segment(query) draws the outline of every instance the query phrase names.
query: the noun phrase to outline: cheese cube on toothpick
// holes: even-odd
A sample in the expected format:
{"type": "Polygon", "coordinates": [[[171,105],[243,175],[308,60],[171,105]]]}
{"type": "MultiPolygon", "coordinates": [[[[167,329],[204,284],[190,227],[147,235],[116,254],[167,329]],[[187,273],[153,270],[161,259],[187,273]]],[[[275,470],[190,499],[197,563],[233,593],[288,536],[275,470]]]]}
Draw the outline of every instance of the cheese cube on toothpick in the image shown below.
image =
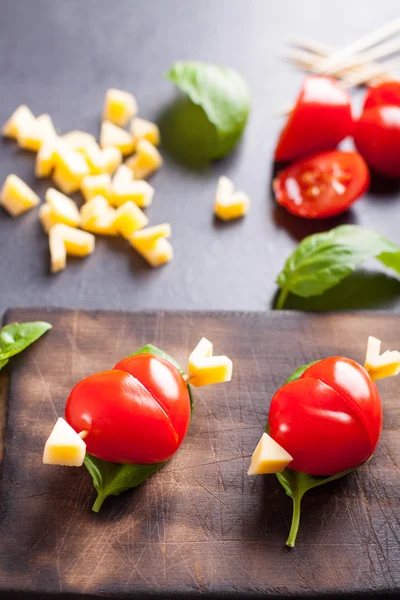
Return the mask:
{"type": "Polygon", "coordinates": [[[293,459],[293,457],[272,438],[266,433],[264,433],[261,438],[252,456],[250,466],[248,471],[248,475],[267,474],[282,472],[293,459]]]}
{"type": "Polygon", "coordinates": [[[162,166],[163,162],[162,158],[157,148],[146,139],[140,139],[136,145],[136,153],[124,163],[132,170],[135,179],[145,179],[162,166]]]}
{"type": "Polygon", "coordinates": [[[35,122],[35,118],[33,114],[30,110],[26,105],[20,105],[14,112],[4,125],[2,131],[3,136],[15,139],[17,139],[20,132],[23,128],[35,122]]]}
{"type": "Polygon", "coordinates": [[[249,209],[250,203],[248,196],[244,193],[239,191],[234,192],[234,185],[232,181],[223,175],[219,179],[217,187],[214,208],[214,213],[221,219],[227,221],[240,218],[247,214],[249,209]]]}
{"type": "Polygon", "coordinates": [[[59,418],[56,423],[49,437],[46,442],[43,455],[43,463],[48,464],[79,467],[83,464],[86,452],[86,445],[82,438],[63,418],[59,418]]]}
{"type": "Polygon", "coordinates": [[[124,156],[133,153],[134,143],[133,136],[127,131],[109,121],[103,121],[101,126],[100,139],[100,145],[102,149],[109,147],[117,147],[124,156]]]}
{"type": "Polygon", "coordinates": [[[105,98],[105,103],[103,111],[103,119],[111,122],[122,127],[131,119],[136,115],[138,109],[136,101],[133,95],[127,92],[113,88],[107,90],[105,98]]]}
{"type": "Polygon", "coordinates": [[[232,372],[233,368],[232,361],[226,356],[213,356],[213,346],[206,338],[202,338],[189,357],[188,366],[188,374],[190,383],[197,387],[230,381],[232,377],[232,372]]]}
{"type": "Polygon", "coordinates": [[[0,205],[14,217],[19,215],[37,206],[40,202],[38,195],[25,183],[20,178],[13,174],[7,176],[0,193],[0,205]]]}

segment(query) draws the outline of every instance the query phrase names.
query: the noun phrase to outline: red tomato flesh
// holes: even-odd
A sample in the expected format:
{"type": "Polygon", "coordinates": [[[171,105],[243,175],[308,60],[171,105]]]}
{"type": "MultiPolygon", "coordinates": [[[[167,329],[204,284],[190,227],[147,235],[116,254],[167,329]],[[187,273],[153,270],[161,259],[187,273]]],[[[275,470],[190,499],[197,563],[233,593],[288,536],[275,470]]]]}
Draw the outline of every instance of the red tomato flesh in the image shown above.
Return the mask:
{"type": "Polygon", "coordinates": [[[353,361],[340,357],[332,357],[318,362],[305,371],[300,379],[283,385],[273,397],[268,418],[270,435],[295,458],[290,465],[291,469],[317,476],[329,476],[360,465],[373,454],[380,436],[382,425],[382,412],[380,398],[376,386],[362,367],[353,361]]]}
{"type": "Polygon", "coordinates": [[[369,87],[367,91],[364,103],[364,110],[383,105],[391,105],[400,106],[400,82],[394,81],[389,82],[385,82],[378,85],[369,87]]]}
{"type": "Polygon", "coordinates": [[[120,362],[113,370],[95,374],[82,380],[73,388],[66,403],[65,416],[66,420],[77,432],[88,431],[85,441],[88,453],[107,461],[121,463],[136,463],[141,464],[161,462],[169,459],[178,449],[186,434],[190,417],[190,400],[186,383],[176,367],[167,361],[150,354],[143,354],[131,357],[120,362]]]}
{"type": "Polygon", "coordinates": [[[395,178],[400,177],[400,106],[386,105],[384,106],[376,106],[365,111],[359,120],[355,125],[354,134],[354,141],[357,148],[371,168],[384,175],[395,178]]]}
{"type": "Polygon", "coordinates": [[[313,153],[336,148],[340,141],[352,133],[352,119],[350,98],[348,94],[335,79],[321,76],[309,76],[304,82],[294,108],[290,114],[286,124],[281,133],[275,152],[275,161],[289,161],[303,157],[313,153]]]}
{"type": "Polygon", "coordinates": [[[279,173],[273,182],[273,188],[277,202],[293,214],[306,218],[327,218],[344,212],[368,189],[370,180],[368,168],[362,157],[358,153],[352,152],[333,151],[314,155],[294,163],[279,173]]]}

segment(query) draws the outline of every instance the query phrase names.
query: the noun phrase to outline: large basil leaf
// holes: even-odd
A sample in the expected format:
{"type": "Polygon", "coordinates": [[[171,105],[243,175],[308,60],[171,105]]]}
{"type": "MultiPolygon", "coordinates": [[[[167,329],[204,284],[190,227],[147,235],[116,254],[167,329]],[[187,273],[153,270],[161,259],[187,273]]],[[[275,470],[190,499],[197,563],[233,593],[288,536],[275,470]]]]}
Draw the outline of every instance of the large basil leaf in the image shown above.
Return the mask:
{"type": "Polygon", "coordinates": [[[382,264],[400,274],[400,246],[376,232],[354,225],[343,225],[326,232],[319,233],[306,237],[288,258],[283,269],[277,278],[277,282],[281,289],[276,308],[281,310],[289,293],[304,297],[319,295],[337,284],[355,270],[362,262],[372,258],[378,259],[382,264]]]}
{"type": "Polygon", "coordinates": [[[5,361],[24,350],[38,339],[52,327],[48,322],[28,322],[26,323],[13,323],[2,328],[0,332],[0,368],[6,364],[5,361]]]}
{"type": "Polygon", "coordinates": [[[86,453],[84,464],[92,477],[94,486],[98,494],[92,509],[95,513],[99,511],[104,501],[108,496],[112,495],[116,496],[125,491],[136,487],[143,482],[163,466],[165,463],[144,464],[140,465],[136,464],[127,464],[123,465],[116,463],[107,462],[86,453]]]}
{"type": "MultiPolygon", "coordinates": [[[[334,475],[325,477],[317,477],[309,475],[305,473],[295,471],[289,468],[285,468],[282,472],[276,474],[277,479],[284,489],[287,495],[293,499],[293,507],[291,527],[286,544],[290,547],[294,547],[300,523],[301,501],[305,493],[311,489],[343,477],[355,469],[350,469],[334,475]]],[[[318,361],[314,361],[308,364],[298,367],[290,377],[286,380],[285,384],[299,379],[307,369],[318,361]]],[[[269,428],[267,423],[267,434],[269,428]]]]}
{"type": "MultiPolygon", "coordinates": [[[[164,462],[149,464],[121,464],[105,461],[95,457],[87,453],[85,457],[84,464],[92,478],[94,486],[97,492],[97,497],[91,510],[98,513],[104,501],[109,496],[114,495],[116,496],[123,492],[136,487],[146,480],[163,466],[167,463],[164,462]]],[[[149,344],[144,346],[132,355],[149,353],[163,358],[171,363],[183,374],[184,372],[179,364],[174,358],[155,346],[149,344]]],[[[188,385],[189,394],[191,406],[191,412],[193,406],[190,386],[188,385]]]]}
{"type": "Polygon", "coordinates": [[[191,61],[177,61],[166,74],[166,78],[172,82],[190,98],[191,102],[203,110],[208,120],[214,127],[214,139],[210,145],[210,159],[220,158],[231,152],[237,143],[246,125],[250,109],[250,96],[248,88],[244,80],[236,71],[213,64],[191,61]]]}

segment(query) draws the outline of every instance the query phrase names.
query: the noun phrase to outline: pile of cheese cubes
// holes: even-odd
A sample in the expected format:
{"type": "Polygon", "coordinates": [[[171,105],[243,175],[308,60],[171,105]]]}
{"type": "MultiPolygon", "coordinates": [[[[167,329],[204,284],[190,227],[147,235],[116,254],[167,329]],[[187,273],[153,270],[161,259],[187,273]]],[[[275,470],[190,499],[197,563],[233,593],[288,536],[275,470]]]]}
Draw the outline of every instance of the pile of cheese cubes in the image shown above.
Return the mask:
{"type": "MultiPolygon", "coordinates": [[[[147,227],[149,221],[142,209],[151,205],[155,190],[145,179],[162,166],[162,159],[157,148],[160,142],[159,128],[154,123],[137,117],[137,105],[133,94],[110,88],[106,93],[99,145],[91,134],[81,131],[73,131],[63,135],[58,135],[49,115],[45,114],[35,118],[27,106],[21,105],[4,125],[2,132],[4,136],[15,139],[21,148],[36,152],[35,174],[37,178],[51,177],[57,189],[50,187],[45,193],[45,203],[40,205],[39,216],[44,229],[49,236],[49,243],[52,273],[65,269],[67,255],[86,256],[95,250],[95,235],[122,236],[128,240],[133,248],[152,266],[158,266],[170,261],[173,256],[172,246],[167,238],[172,234],[169,224],[147,227]],[[85,201],[80,211],[77,205],[68,195],[80,190],[85,201]],[[128,159],[123,164],[123,157],[128,155],[128,159]],[[129,131],[123,127],[130,123],[129,131]]],[[[0,203],[13,217],[41,204],[38,195],[16,175],[10,174],[5,181],[0,196],[0,203]]]]}

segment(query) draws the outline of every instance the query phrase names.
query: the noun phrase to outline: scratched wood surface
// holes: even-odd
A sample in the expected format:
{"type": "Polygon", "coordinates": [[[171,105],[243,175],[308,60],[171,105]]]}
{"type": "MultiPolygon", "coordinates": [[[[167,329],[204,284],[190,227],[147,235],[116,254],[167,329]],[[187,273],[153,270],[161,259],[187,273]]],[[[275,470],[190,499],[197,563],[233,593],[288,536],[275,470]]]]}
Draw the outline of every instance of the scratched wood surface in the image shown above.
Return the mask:
{"type": "Polygon", "coordinates": [[[384,596],[400,593],[400,380],[390,379],[379,383],[384,403],[384,430],[377,453],[369,464],[345,479],[309,493],[304,499],[301,529],[294,551],[284,547],[289,524],[290,502],[273,477],[248,478],[246,471],[251,453],[265,425],[269,401],[275,390],[297,366],[324,356],[341,353],[362,361],[368,332],[382,338],[389,347],[399,346],[400,317],[395,315],[310,315],[291,313],[240,314],[186,313],[132,314],[37,310],[9,311],[7,321],[45,319],[53,323],[53,330],[11,364],[10,371],[0,527],[0,598],[13,598],[64,598],[110,596],[114,598],[187,598],[201,594],[207,598],[247,598],[269,595],[282,596],[371,594],[384,596]],[[216,351],[227,353],[235,361],[232,384],[198,390],[195,394],[195,411],[189,433],[178,454],[166,467],[138,489],[107,500],[98,516],[90,511],[94,496],[86,470],[41,465],[42,446],[57,416],[62,415],[65,400],[71,387],[84,376],[112,366],[117,360],[149,341],[165,349],[183,363],[202,334],[214,341],[216,351]]]}

